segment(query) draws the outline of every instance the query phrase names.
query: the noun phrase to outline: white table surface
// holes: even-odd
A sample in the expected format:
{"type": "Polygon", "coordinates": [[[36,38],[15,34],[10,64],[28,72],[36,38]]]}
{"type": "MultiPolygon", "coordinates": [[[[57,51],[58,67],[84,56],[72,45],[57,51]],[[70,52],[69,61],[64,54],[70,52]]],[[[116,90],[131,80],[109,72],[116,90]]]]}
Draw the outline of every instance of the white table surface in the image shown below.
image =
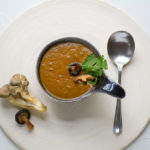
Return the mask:
{"type": "MultiPolygon", "coordinates": [[[[137,22],[143,29],[148,35],[150,38],[150,0],[105,0],[108,2],[119,8],[125,12],[137,22]]],[[[43,0],[0,0],[0,33],[5,29],[10,22],[12,22],[15,17],[19,15],[25,10],[31,7],[40,2],[45,1],[43,0]]],[[[132,145],[127,148],[127,150],[150,150],[150,124],[149,124],[143,133],[132,145]]],[[[0,150],[19,150],[19,148],[9,139],[7,137],[0,128],[0,150]]]]}

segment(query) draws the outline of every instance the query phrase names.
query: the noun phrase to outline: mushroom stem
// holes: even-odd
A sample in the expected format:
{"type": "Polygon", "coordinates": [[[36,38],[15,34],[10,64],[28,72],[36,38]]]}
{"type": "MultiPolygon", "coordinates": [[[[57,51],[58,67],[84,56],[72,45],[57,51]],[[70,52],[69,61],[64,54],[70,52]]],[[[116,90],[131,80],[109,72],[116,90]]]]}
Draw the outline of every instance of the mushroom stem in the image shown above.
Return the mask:
{"type": "Polygon", "coordinates": [[[30,122],[26,116],[22,116],[22,119],[26,124],[30,131],[34,128],[34,125],[30,122]]]}

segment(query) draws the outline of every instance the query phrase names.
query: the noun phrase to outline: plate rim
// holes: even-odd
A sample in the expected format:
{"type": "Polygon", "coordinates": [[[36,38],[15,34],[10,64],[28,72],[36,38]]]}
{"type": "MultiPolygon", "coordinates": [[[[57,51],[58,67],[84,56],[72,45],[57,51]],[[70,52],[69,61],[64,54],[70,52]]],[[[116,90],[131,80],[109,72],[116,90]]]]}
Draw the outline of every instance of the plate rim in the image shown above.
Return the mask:
{"type": "MultiPolygon", "coordinates": [[[[62,0],[43,0],[45,1],[38,2],[35,4],[34,4],[28,8],[22,11],[9,22],[0,33],[0,41],[1,39],[5,34],[13,24],[21,18],[27,13],[31,10],[40,6],[41,5],[48,3],[50,3],[54,1],[56,2],[57,1],[64,1],[62,0]]],[[[123,10],[122,10],[113,4],[104,0],[93,0],[96,1],[97,1],[99,5],[100,3],[102,4],[109,7],[110,8],[117,10],[119,12],[124,15],[132,21],[144,34],[146,38],[150,41],[150,37],[147,34],[143,29],[141,25],[138,24],[135,20],[135,19],[130,16],[123,10]]],[[[142,134],[145,129],[146,129],[150,122],[150,115],[148,119],[145,123],[144,122],[145,126],[143,128],[132,141],[129,142],[126,146],[122,147],[122,149],[126,149],[127,148],[135,142],[142,134]]],[[[20,144],[15,141],[5,130],[2,126],[0,122],[0,127],[3,132],[12,143],[18,148],[25,150],[25,146],[24,148],[23,145],[20,144]]],[[[94,1],[92,0],[81,0],[86,2],[87,1],[92,2],[94,1]]]]}

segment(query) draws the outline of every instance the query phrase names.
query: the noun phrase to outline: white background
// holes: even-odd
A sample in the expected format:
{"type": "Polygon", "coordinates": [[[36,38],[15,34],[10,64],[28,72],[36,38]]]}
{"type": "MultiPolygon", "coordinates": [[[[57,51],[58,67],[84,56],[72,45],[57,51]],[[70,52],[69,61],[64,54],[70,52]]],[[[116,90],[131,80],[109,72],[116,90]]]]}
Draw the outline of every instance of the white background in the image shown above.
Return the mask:
{"type": "MultiPolygon", "coordinates": [[[[148,35],[150,38],[150,0],[107,0],[105,1],[109,2],[122,10],[135,20],[143,29],[148,35]]],[[[22,13],[22,12],[40,2],[45,1],[43,0],[0,0],[0,33],[5,29],[10,22],[12,22],[14,18],[22,13]]],[[[127,150],[150,150],[150,126],[149,124],[143,133],[127,150]]],[[[0,150],[19,150],[7,137],[0,129],[0,150]]]]}

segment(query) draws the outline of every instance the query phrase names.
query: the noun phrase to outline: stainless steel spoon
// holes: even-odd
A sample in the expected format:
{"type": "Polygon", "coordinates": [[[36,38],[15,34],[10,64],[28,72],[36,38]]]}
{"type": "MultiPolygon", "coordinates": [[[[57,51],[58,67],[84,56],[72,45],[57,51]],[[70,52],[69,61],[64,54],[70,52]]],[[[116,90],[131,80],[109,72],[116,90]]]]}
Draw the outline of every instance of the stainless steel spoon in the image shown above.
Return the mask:
{"type": "MultiPolygon", "coordinates": [[[[117,67],[118,69],[118,81],[120,85],[121,83],[121,76],[124,65],[125,65],[130,61],[133,56],[135,48],[135,45],[133,37],[128,32],[124,31],[116,31],[118,32],[114,32],[110,37],[108,41],[107,50],[108,48],[108,54],[110,58],[117,67]]],[[[119,134],[122,132],[122,122],[121,105],[121,99],[117,99],[116,109],[115,114],[114,123],[113,132],[118,135],[119,134]]]]}

